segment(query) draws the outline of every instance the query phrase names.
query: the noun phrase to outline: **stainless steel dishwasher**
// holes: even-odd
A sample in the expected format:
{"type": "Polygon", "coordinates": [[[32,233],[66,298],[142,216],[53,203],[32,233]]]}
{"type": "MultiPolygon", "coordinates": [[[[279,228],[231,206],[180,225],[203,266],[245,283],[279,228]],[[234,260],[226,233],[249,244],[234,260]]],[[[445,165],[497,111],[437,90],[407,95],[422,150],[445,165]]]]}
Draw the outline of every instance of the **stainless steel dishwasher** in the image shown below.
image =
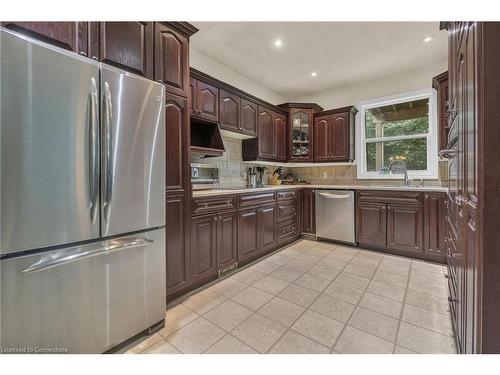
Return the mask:
{"type": "Polygon", "coordinates": [[[316,192],[316,233],[317,237],[351,244],[355,244],[355,212],[354,191],[350,190],[318,190],[316,192]]]}

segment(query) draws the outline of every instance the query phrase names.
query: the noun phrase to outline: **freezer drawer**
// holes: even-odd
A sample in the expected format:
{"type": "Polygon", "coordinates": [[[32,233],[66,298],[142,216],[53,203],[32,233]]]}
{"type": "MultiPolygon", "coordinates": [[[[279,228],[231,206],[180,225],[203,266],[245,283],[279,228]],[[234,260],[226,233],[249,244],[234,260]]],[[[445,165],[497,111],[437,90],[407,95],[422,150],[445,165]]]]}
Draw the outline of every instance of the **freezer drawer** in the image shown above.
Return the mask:
{"type": "Polygon", "coordinates": [[[165,261],[164,256],[165,230],[161,229],[132,236],[34,255],[1,260],[1,319],[0,346],[4,348],[56,348],[73,353],[101,353],[122,342],[163,319],[165,315],[165,261]]]}
{"type": "Polygon", "coordinates": [[[349,190],[316,190],[316,233],[317,237],[348,243],[355,243],[355,215],[354,192],[349,190]]]}

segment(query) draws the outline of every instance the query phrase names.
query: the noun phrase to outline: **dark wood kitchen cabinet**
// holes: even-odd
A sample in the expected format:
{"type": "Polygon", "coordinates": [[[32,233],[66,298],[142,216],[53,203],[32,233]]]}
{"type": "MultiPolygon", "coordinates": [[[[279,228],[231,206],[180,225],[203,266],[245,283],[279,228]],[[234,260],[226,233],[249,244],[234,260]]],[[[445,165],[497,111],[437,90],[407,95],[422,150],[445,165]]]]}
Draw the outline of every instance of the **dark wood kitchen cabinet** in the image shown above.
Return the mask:
{"type": "Polygon", "coordinates": [[[244,139],[242,142],[242,156],[244,161],[258,160],[279,161],[286,161],[286,116],[268,108],[259,106],[258,121],[258,138],[244,139]]]}
{"type": "Polygon", "coordinates": [[[241,98],[240,114],[241,132],[246,135],[253,136],[257,136],[258,112],[258,108],[257,104],[251,101],[241,98]]]}
{"type": "Polygon", "coordinates": [[[374,246],[381,247],[386,247],[386,238],[387,234],[386,227],[386,222],[387,218],[386,213],[386,203],[357,203],[356,208],[356,236],[360,246],[370,247],[374,246]]]}
{"type": "Polygon", "coordinates": [[[202,120],[213,122],[218,122],[219,118],[219,88],[199,80],[191,78],[190,88],[191,90],[191,115],[202,120]]]}
{"type": "Polygon", "coordinates": [[[259,206],[258,207],[240,210],[238,214],[238,244],[237,251],[238,263],[241,264],[246,261],[257,257],[260,251],[259,238],[259,206]]]}
{"type": "Polygon", "coordinates": [[[315,193],[316,193],[315,189],[304,189],[302,192],[302,204],[301,208],[302,220],[302,225],[301,227],[302,233],[311,234],[316,234],[315,227],[315,193]]]}
{"type": "Polygon", "coordinates": [[[499,46],[500,22],[481,22],[464,21],[443,23],[448,32],[449,112],[448,120],[449,126],[448,142],[442,156],[448,159],[449,175],[445,207],[446,233],[445,249],[448,262],[448,279],[449,301],[457,347],[460,353],[500,354],[500,301],[499,290],[500,280],[500,260],[498,249],[500,234],[498,227],[498,214],[500,210],[500,196],[497,191],[500,181],[500,171],[497,164],[500,159],[500,133],[497,125],[500,118],[500,108],[498,104],[500,72],[500,50],[499,46]]]}
{"type": "Polygon", "coordinates": [[[317,113],[314,118],[314,127],[313,134],[314,144],[313,148],[314,152],[314,162],[349,162],[354,160],[354,117],[357,111],[356,107],[352,106],[317,113]]]}
{"type": "Polygon", "coordinates": [[[259,229],[260,251],[265,253],[270,251],[274,249],[276,244],[276,204],[260,207],[259,229]]]}
{"type": "Polygon", "coordinates": [[[428,192],[424,194],[424,204],[423,208],[424,218],[424,241],[423,243],[424,251],[438,256],[445,257],[445,204],[446,194],[443,193],[428,192]]]}
{"type": "MultiPolygon", "coordinates": [[[[166,242],[166,279],[167,288],[166,292],[167,302],[176,297],[183,294],[192,288],[191,271],[191,209],[190,158],[189,154],[190,138],[190,117],[187,87],[182,87],[189,79],[189,64],[187,57],[189,38],[197,29],[184,22],[170,22],[163,24],[155,23],[154,28],[157,36],[162,38],[161,42],[156,37],[155,52],[155,79],[160,80],[166,85],[167,91],[165,105],[165,154],[166,226],[167,235],[166,242]],[[174,33],[177,39],[186,45],[181,48],[172,40],[174,33]]],[[[195,273],[199,280],[200,266],[195,273]]]]}
{"type": "Polygon", "coordinates": [[[91,43],[97,43],[97,28],[95,23],[91,22],[19,22],[1,22],[0,25],[9,29],[43,41],[79,54],[85,56],[92,57],[91,47],[91,43]]]}
{"type": "Polygon", "coordinates": [[[420,205],[400,204],[395,203],[386,205],[387,217],[387,248],[392,250],[404,252],[414,252],[418,254],[423,252],[423,224],[422,226],[423,219],[422,208],[420,205]]]}
{"type": "Polygon", "coordinates": [[[435,231],[437,217],[430,220],[424,218],[438,214],[428,210],[435,210],[440,211],[444,210],[444,203],[442,199],[442,193],[430,193],[395,191],[380,191],[358,190],[357,194],[356,213],[356,239],[360,246],[418,258],[441,262],[445,261],[444,254],[438,250],[427,250],[424,239],[425,236],[432,241],[431,245],[440,246],[444,241],[442,230],[430,236],[430,232],[435,231]],[[441,194],[441,198],[432,203],[425,198],[431,196],[436,197],[441,194]]]}
{"type": "Polygon", "coordinates": [[[226,213],[221,213],[216,216],[217,228],[217,269],[220,275],[227,270],[232,268],[237,263],[237,222],[238,216],[236,212],[230,212],[226,213]]]}
{"type": "Polygon", "coordinates": [[[102,62],[127,70],[153,80],[153,22],[99,22],[99,57],[102,62]]]}
{"type": "Polygon", "coordinates": [[[437,95],[437,103],[439,138],[439,151],[446,149],[448,141],[448,133],[449,129],[448,122],[449,98],[449,86],[448,71],[446,71],[433,78],[432,83],[433,88],[436,89],[437,95]]]}
{"type": "Polygon", "coordinates": [[[204,216],[191,218],[191,234],[190,238],[191,246],[190,245],[191,281],[193,287],[211,281],[217,277],[217,223],[216,221],[217,215],[208,215],[204,216]]]}
{"type": "Polygon", "coordinates": [[[155,58],[154,71],[154,79],[165,84],[167,92],[184,97],[189,97],[190,91],[189,68],[189,37],[175,29],[172,25],[155,22],[154,27],[155,58]]]}
{"type": "Polygon", "coordinates": [[[166,281],[167,295],[171,295],[188,287],[189,285],[189,262],[188,251],[189,247],[186,246],[186,224],[187,200],[184,194],[176,196],[167,196],[166,203],[166,260],[166,281]]]}
{"type": "Polygon", "coordinates": [[[187,191],[187,186],[189,183],[189,157],[188,146],[190,141],[189,136],[189,123],[188,100],[171,94],[166,94],[166,108],[165,112],[166,124],[165,128],[166,136],[166,189],[170,191],[187,191]]]}
{"type": "Polygon", "coordinates": [[[236,95],[221,89],[219,96],[219,106],[220,110],[219,117],[219,124],[222,129],[230,131],[239,132],[241,131],[240,111],[241,103],[241,98],[236,95]]]}
{"type": "Polygon", "coordinates": [[[314,145],[313,132],[314,114],[323,110],[323,108],[316,104],[310,103],[289,103],[280,104],[279,107],[287,111],[287,130],[286,135],[287,161],[294,162],[313,162],[313,149],[314,145]]]}

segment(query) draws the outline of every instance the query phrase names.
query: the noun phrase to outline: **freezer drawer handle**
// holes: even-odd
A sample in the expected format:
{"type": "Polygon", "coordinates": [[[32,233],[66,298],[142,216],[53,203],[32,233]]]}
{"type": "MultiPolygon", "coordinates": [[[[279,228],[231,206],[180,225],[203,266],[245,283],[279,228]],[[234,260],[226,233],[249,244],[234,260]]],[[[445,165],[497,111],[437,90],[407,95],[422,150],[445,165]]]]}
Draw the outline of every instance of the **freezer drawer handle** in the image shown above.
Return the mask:
{"type": "Polygon", "coordinates": [[[58,266],[72,262],[101,255],[106,255],[123,250],[147,245],[153,243],[153,240],[142,238],[125,238],[127,239],[110,240],[105,242],[105,246],[81,251],[60,257],[53,258],[53,257],[42,258],[41,260],[22,270],[22,273],[32,273],[41,271],[58,266]]]}
{"type": "Polygon", "coordinates": [[[322,193],[318,193],[319,196],[330,199],[346,199],[351,197],[351,195],[340,195],[336,194],[322,193]]]}

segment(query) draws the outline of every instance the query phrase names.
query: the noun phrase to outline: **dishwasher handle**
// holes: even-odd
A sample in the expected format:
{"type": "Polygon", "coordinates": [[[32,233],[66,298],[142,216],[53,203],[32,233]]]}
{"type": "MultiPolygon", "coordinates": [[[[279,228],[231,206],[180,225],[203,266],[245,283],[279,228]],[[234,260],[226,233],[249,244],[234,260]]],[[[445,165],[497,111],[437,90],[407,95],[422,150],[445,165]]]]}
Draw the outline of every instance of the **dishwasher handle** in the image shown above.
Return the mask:
{"type": "Polygon", "coordinates": [[[347,199],[351,197],[351,195],[349,194],[345,195],[328,193],[318,193],[319,196],[329,199],[347,199]]]}

